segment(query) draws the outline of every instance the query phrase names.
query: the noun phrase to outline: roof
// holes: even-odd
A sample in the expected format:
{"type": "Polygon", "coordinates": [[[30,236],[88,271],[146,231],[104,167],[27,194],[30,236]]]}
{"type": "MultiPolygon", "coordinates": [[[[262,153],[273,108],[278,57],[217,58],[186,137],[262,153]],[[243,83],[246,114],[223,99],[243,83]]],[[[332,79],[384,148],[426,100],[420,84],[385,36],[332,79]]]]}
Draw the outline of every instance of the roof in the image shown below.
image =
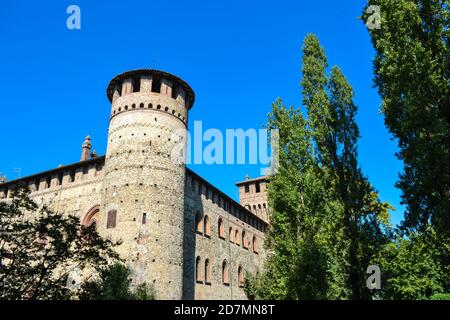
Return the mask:
{"type": "Polygon", "coordinates": [[[113,92],[115,86],[120,82],[126,79],[138,76],[147,75],[157,75],[173,81],[177,83],[182,86],[186,93],[186,97],[188,97],[190,101],[189,109],[193,106],[195,99],[195,94],[193,90],[185,81],[178,77],[174,75],[167,72],[155,69],[134,69],[136,70],[131,70],[120,74],[113,78],[110,82],[107,88],[107,96],[110,102],[112,102],[113,92]]]}
{"type": "Polygon", "coordinates": [[[28,180],[31,180],[37,177],[52,174],[57,172],[64,171],[72,169],[77,168],[93,163],[99,162],[104,163],[105,159],[105,156],[101,156],[99,157],[93,158],[83,161],[81,161],[67,165],[60,166],[56,168],[50,170],[44,171],[31,175],[19,178],[14,180],[8,181],[4,183],[0,183],[0,187],[6,186],[9,185],[20,184],[20,182],[24,182],[28,180]]]}
{"type": "Polygon", "coordinates": [[[268,179],[268,176],[263,176],[259,177],[250,179],[243,180],[245,181],[236,182],[235,185],[238,186],[242,185],[247,183],[260,181],[264,181],[268,179]]]}

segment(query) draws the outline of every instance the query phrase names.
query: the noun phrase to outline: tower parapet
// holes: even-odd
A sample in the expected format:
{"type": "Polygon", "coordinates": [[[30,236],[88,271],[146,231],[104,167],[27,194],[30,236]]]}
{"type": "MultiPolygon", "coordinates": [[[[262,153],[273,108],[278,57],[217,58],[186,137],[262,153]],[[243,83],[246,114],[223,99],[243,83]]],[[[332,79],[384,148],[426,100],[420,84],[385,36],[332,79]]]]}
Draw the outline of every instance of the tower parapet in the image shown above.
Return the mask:
{"type": "Polygon", "coordinates": [[[240,204],[245,207],[254,214],[266,222],[269,222],[270,218],[270,211],[268,206],[267,183],[268,177],[266,176],[251,179],[247,174],[245,180],[240,182],[237,182],[236,185],[239,189],[239,198],[240,204]]]}
{"type": "Polygon", "coordinates": [[[142,69],[123,73],[115,77],[108,86],[107,95],[112,104],[102,190],[102,198],[98,226],[99,233],[115,240],[121,240],[122,244],[117,249],[133,271],[133,278],[136,284],[145,282],[153,286],[158,299],[181,299],[183,292],[183,252],[185,165],[172,160],[171,153],[177,141],[171,137],[177,130],[186,130],[188,111],[194,103],[194,92],[183,80],[166,72],[147,69],[142,69]]]}
{"type": "Polygon", "coordinates": [[[179,119],[187,125],[187,115],[195,100],[195,94],[188,84],[181,79],[169,73],[162,71],[150,69],[139,69],[126,72],[119,75],[112,79],[107,89],[107,95],[112,104],[111,115],[111,119],[117,115],[124,112],[142,109],[152,109],[171,114],[179,119]]]}

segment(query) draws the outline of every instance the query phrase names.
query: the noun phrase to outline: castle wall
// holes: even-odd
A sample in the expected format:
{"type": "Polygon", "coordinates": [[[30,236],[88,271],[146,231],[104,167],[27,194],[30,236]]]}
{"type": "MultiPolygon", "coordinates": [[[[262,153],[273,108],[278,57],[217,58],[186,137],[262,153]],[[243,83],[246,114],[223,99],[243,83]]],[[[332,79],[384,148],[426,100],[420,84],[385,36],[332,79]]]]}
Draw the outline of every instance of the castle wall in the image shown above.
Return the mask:
{"type": "Polygon", "coordinates": [[[261,269],[266,256],[263,244],[267,224],[261,216],[249,211],[180,163],[173,161],[172,150],[181,143],[173,134],[187,128],[188,111],[195,99],[192,89],[180,79],[167,73],[153,70],[139,70],[122,74],[113,79],[107,89],[108,97],[112,103],[106,156],[87,160],[91,146],[89,136],[83,145],[82,161],[77,163],[0,185],[0,199],[8,198],[15,187],[26,186],[32,191],[31,195],[38,204],[45,204],[55,211],[77,216],[83,224],[96,223],[99,235],[115,240],[121,240],[122,244],[116,248],[132,271],[133,285],[145,282],[154,287],[157,299],[246,299],[243,287],[245,272],[256,273],[261,269]]]}
{"type": "Polygon", "coordinates": [[[239,283],[238,268],[242,267],[243,276],[247,272],[255,274],[261,270],[266,256],[264,248],[264,231],[267,226],[238,204],[209,184],[202,181],[192,171],[188,171],[186,179],[185,198],[185,246],[184,299],[246,299],[242,284],[239,283]],[[224,284],[223,277],[223,261],[228,263],[229,277],[229,284],[224,284]],[[207,215],[210,226],[209,236],[204,233],[204,219],[207,215]],[[223,220],[224,237],[219,236],[219,218],[223,220]],[[207,280],[205,267],[206,259],[210,268],[210,276],[207,280]],[[197,229],[198,225],[196,217],[199,213],[201,217],[200,233],[197,229]],[[247,244],[245,249],[241,236],[244,230],[247,244]],[[253,235],[256,239],[256,251],[253,247],[253,235]],[[237,230],[240,240],[233,239],[237,230]],[[200,262],[200,268],[196,268],[198,258],[200,262]],[[232,236],[230,240],[230,228],[232,228],[232,236]],[[198,192],[201,184],[202,191],[198,192]]]}
{"type": "MultiPolygon", "coordinates": [[[[99,205],[101,200],[100,193],[103,174],[103,159],[97,159],[93,161],[81,162],[76,166],[72,166],[69,168],[62,168],[56,169],[50,172],[28,178],[17,183],[16,186],[28,186],[32,192],[30,196],[39,206],[44,204],[54,211],[66,214],[70,214],[80,218],[80,223],[85,215],[92,208],[99,205]]],[[[8,195],[11,196],[12,188],[8,188],[8,195]]]]}
{"type": "MultiPolygon", "coordinates": [[[[183,220],[183,247],[179,249],[183,256],[183,278],[178,290],[183,291],[182,299],[247,299],[244,291],[239,282],[238,269],[241,265],[244,275],[247,271],[254,274],[261,270],[266,256],[263,244],[267,225],[239,204],[187,168],[185,183],[184,213],[179,213],[183,220]],[[199,214],[203,223],[206,215],[210,226],[209,235],[204,232],[204,222],[200,233],[196,218],[199,214]],[[229,271],[229,284],[223,284],[222,263],[227,260],[229,271]],[[206,280],[205,263],[208,258],[210,269],[210,277],[206,280]],[[196,258],[200,258],[200,278],[196,276],[196,258]],[[242,240],[242,231],[245,231],[248,245],[245,249],[242,240]],[[223,220],[223,235],[219,235],[219,219],[223,220]],[[257,239],[256,252],[253,247],[253,236],[257,239]],[[233,240],[236,230],[240,237],[239,241],[233,240]],[[231,227],[233,236],[229,237],[231,227]]],[[[31,197],[39,204],[45,204],[56,211],[77,216],[81,221],[94,206],[101,205],[102,198],[101,191],[103,180],[105,157],[85,162],[81,162],[68,168],[62,168],[21,181],[17,185],[28,185],[31,189],[35,189],[35,181],[40,185],[40,190],[31,192],[31,197]],[[46,185],[50,181],[50,188],[46,185]]],[[[155,263],[157,259],[169,258],[174,249],[170,241],[160,241],[164,234],[169,235],[172,228],[177,228],[170,216],[161,217],[156,214],[148,214],[146,224],[142,225],[142,217],[139,212],[133,209],[136,214],[132,229],[129,222],[118,219],[116,229],[117,235],[114,239],[129,240],[125,250],[118,250],[133,269],[137,282],[144,281],[151,284],[174,281],[166,271],[173,262],[169,262],[165,265],[155,263]],[[146,258],[147,266],[143,265],[137,258],[137,253],[146,258]]],[[[156,213],[160,207],[162,212],[172,205],[175,195],[170,189],[171,179],[178,179],[174,172],[173,178],[153,180],[150,188],[142,188],[140,182],[136,182],[142,193],[136,198],[141,204],[157,199],[164,199],[153,209],[156,213]]],[[[125,194],[115,195],[118,204],[127,197],[132,200],[137,200],[125,194]]],[[[102,228],[106,223],[103,210],[98,227],[102,228]]],[[[125,176],[124,181],[129,184],[134,183],[125,176]]]]}

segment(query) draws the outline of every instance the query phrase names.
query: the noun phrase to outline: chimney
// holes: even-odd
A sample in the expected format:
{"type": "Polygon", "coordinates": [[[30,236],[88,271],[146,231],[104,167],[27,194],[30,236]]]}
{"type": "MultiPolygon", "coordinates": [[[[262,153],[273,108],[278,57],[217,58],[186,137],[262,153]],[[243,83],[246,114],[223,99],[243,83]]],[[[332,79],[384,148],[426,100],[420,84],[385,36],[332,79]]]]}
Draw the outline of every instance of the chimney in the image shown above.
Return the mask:
{"type": "Polygon", "coordinates": [[[92,145],[90,136],[88,135],[85,139],[85,140],[82,145],[82,152],[80,161],[84,161],[89,159],[90,152],[92,145]]]}

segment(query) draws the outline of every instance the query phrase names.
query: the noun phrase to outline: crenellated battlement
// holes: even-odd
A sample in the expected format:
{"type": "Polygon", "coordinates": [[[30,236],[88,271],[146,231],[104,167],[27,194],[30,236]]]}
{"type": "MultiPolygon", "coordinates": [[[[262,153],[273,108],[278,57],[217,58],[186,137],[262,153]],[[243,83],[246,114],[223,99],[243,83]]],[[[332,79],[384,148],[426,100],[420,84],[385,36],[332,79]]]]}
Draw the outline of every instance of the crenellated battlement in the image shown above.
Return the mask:
{"type": "Polygon", "coordinates": [[[149,110],[166,113],[178,118],[186,127],[187,123],[188,112],[194,102],[195,96],[193,91],[188,84],[181,79],[169,73],[162,71],[147,69],[141,69],[125,72],[115,77],[108,86],[107,93],[109,99],[112,103],[110,118],[111,119],[118,115],[128,111],[149,110]]]}
{"type": "Polygon", "coordinates": [[[116,104],[117,100],[126,96],[137,93],[145,94],[158,95],[168,97],[176,101],[188,110],[193,106],[195,98],[194,90],[184,81],[176,76],[163,71],[151,69],[139,69],[125,72],[112,79],[107,88],[107,95],[111,103],[116,104]]]}

